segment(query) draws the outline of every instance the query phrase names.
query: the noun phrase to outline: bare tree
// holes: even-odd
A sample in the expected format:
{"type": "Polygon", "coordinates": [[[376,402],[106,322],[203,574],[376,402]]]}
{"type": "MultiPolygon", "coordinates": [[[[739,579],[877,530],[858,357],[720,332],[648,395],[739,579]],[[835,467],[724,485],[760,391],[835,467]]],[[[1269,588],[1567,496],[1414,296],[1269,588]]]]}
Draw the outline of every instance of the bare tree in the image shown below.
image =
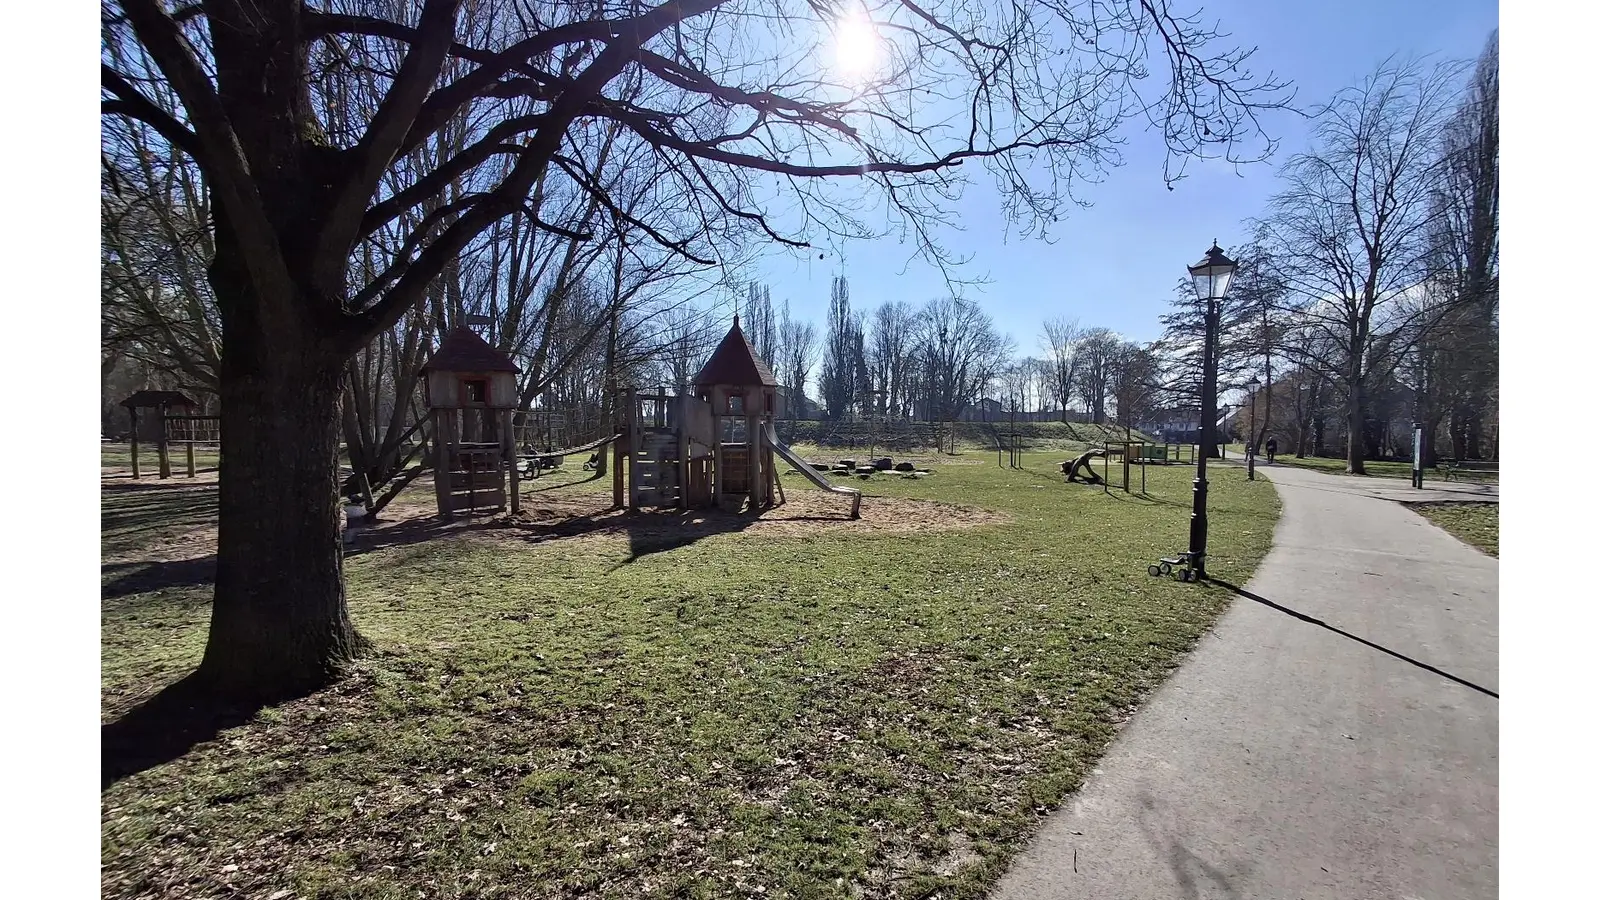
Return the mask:
{"type": "Polygon", "coordinates": [[[363,644],[348,616],[342,577],[336,480],[342,386],[350,359],[424,300],[430,286],[497,222],[520,215],[529,227],[573,237],[628,223],[666,250],[710,266],[754,237],[800,248],[817,235],[865,236],[859,192],[838,189],[841,178],[874,185],[929,259],[949,262],[929,236],[968,162],[992,174],[1012,216],[1030,230],[1045,227],[1070,203],[1071,182],[1111,164],[1118,125],[1140,115],[1161,127],[1169,149],[1167,178],[1176,178],[1191,155],[1252,156],[1258,111],[1286,101],[1279,85],[1242,74],[1247,52],[1211,50],[1218,33],[1154,0],[992,7],[894,2],[876,14],[896,40],[882,42],[882,64],[864,79],[831,70],[806,34],[826,35],[834,7],[711,0],[621,5],[443,0],[212,0],[174,10],[158,0],[112,0],[103,15],[103,113],[141,121],[197,164],[209,195],[214,237],[207,273],[222,325],[218,384],[227,467],[221,475],[217,573],[207,647],[195,682],[233,694],[275,698],[328,682],[363,644]],[[601,177],[607,141],[582,137],[615,126],[616,143],[646,150],[653,203],[617,203],[601,177]],[[394,162],[428,150],[440,130],[465,118],[479,124],[471,142],[396,181],[394,162]],[[566,191],[595,200],[598,218],[551,219],[536,197],[566,191]],[[371,277],[359,276],[350,263],[361,247],[386,228],[404,236],[382,247],[371,277]],[[753,186],[772,175],[794,214],[780,220],[764,212],[753,186]],[[1150,55],[1167,63],[1167,78],[1148,79],[1150,55]],[[170,89],[180,107],[166,110],[150,96],[170,89]],[[941,109],[913,115],[913,97],[941,109]]]}
{"type": "Polygon", "coordinates": [[[969,405],[980,399],[982,392],[1002,368],[1013,348],[1010,339],[996,331],[992,319],[971,301],[948,297],[927,302],[918,318],[919,330],[917,340],[926,369],[927,405],[930,421],[955,421],[969,405]]]}
{"type": "Polygon", "coordinates": [[[1044,321],[1040,343],[1047,355],[1046,362],[1051,395],[1060,408],[1061,422],[1067,422],[1070,404],[1078,389],[1079,362],[1078,351],[1081,331],[1076,320],[1058,317],[1044,321]]]}
{"type": "Polygon", "coordinates": [[[858,340],[856,332],[858,321],[850,306],[848,280],[842,275],[832,279],[820,378],[821,396],[828,419],[838,420],[845,416],[856,398],[858,388],[856,355],[858,340]]]}
{"type": "Polygon", "coordinates": [[[1273,198],[1263,225],[1278,276],[1298,295],[1300,313],[1336,350],[1331,358],[1299,360],[1328,369],[1345,394],[1347,427],[1347,470],[1364,474],[1364,442],[1369,388],[1399,361],[1391,338],[1417,323],[1417,316],[1402,309],[1401,299],[1418,291],[1428,275],[1429,237],[1438,212],[1430,197],[1443,172],[1445,158],[1440,152],[1452,111],[1460,65],[1388,61],[1358,87],[1339,93],[1319,117],[1312,150],[1290,157],[1279,175],[1288,186],[1273,198]]]}
{"type": "Polygon", "coordinates": [[[777,334],[777,325],[773,307],[770,298],[770,291],[766,286],[752,282],[748,286],[742,319],[744,332],[759,356],[770,363],[773,358],[777,334]]]}
{"type": "Polygon", "coordinates": [[[1130,437],[1134,424],[1153,410],[1161,391],[1157,361],[1149,349],[1134,342],[1121,342],[1113,349],[1109,366],[1109,393],[1115,405],[1116,421],[1123,426],[1126,435],[1130,437]]]}
{"type": "Polygon", "coordinates": [[[791,418],[797,418],[805,413],[806,385],[812,368],[815,363],[817,350],[816,331],[814,323],[791,317],[789,302],[785,299],[778,330],[778,349],[774,363],[777,377],[790,391],[789,413],[791,418]]]}
{"type": "Polygon", "coordinates": [[[882,411],[895,416],[907,415],[908,377],[912,366],[911,351],[916,322],[916,316],[909,304],[902,301],[888,301],[879,305],[873,312],[868,336],[870,343],[869,357],[872,371],[872,379],[878,390],[882,391],[882,411]]]}
{"type": "Polygon", "coordinates": [[[1431,464],[1438,456],[1434,436],[1447,424],[1450,452],[1457,458],[1482,458],[1485,419],[1498,393],[1498,33],[1494,33],[1479,58],[1467,91],[1445,133],[1444,174],[1432,198],[1437,208],[1431,243],[1431,276],[1418,302],[1419,335],[1404,370],[1416,398],[1416,418],[1425,424],[1424,458],[1431,464]]]}
{"type": "Polygon", "coordinates": [[[1102,425],[1106,417],[1107,401],[1110,397],[1113,369],[1122,341],[1117,334],[1106,328],[1092,328],[1083,332],[1078,341],[1075,355],[1079,361],[1079,376],[1081,391],[1091,422],[1102,425]]]}

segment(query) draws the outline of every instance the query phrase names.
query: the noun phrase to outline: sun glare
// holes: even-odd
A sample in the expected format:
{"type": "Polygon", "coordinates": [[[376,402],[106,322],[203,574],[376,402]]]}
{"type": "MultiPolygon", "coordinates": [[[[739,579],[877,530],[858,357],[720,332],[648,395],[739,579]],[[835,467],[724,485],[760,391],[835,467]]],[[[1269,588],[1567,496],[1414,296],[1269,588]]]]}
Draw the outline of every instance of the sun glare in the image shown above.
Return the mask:
{"type": "Polygon", "coordinates": [[[871,21],[859,11],[837,21],[834,26],[835,46],[835,67],[842,75],[853,80],[860,80],[870,75],[877,67],[881,54],[881,39],[871,21]]]}

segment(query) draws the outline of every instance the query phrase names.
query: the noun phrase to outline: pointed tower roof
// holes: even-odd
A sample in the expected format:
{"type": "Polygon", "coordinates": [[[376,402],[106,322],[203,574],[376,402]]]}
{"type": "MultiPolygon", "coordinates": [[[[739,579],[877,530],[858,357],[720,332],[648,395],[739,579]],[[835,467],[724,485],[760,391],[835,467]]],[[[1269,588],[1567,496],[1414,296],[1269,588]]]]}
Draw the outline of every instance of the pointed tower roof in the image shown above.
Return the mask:
{"type": "Polygon", "coordinates": [[[729,385],[745,387],[754,386],[777,386],[778,382],[768,365],[759,357],[753,346],[740,328],[739,317],[735,315],[732,327],[714,351],[709,359],[693,380],[695,386],[729,385]]]}
{"type": "Polygon", "coordinates": [[[440,345],[421,370],[425,373],[432,371],[471,372],[502,372],[519,373],[521,369],[504,353],[494,348],[478,335],[465,326],[457,326],[441,341],[440,345]]]}

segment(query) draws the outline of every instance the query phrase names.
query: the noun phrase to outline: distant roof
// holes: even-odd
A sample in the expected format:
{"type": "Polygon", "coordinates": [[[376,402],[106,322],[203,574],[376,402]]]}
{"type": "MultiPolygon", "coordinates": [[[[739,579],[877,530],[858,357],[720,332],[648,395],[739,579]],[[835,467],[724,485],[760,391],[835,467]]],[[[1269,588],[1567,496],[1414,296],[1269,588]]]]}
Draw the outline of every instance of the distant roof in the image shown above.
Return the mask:
{"type": "Polygon", "coordinates": [[[436,371],[467,372],[502,372],[519,373],[520,369],[507,354],[495,349],[482,338],[464,326],[458,326],[447,335],[422,369],[423,372],[436,371]]]}
{"type": "Polygon", "coordinates": [[[182,406],[188,408],[192,408],[197,404],[181,392],[161,390],[139,390],[119,404],[129,409],[138,408],[151,408],[167,406],[182,406]]]}
{"type": "Polygon", "coordinates": [[[740,327],[738,316],[734,316],[733,326],[714,351],[709,359],[692,381],[698,387],[717,385],[752,386],[778,386],[778,382],[768,365],[760,358],[740,327]]]}

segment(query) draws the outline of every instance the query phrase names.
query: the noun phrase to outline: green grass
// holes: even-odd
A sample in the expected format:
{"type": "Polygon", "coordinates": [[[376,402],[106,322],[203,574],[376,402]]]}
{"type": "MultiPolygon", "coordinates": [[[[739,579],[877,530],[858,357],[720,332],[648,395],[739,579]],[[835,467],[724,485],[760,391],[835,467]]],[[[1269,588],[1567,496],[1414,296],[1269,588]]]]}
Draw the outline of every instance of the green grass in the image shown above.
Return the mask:
{"type": "MultiPolygon", "coordinates": [[[[1295,458],[1292,454],[1279,454],[1276,459],[1277,464],[1294,466],[1341,474],[1345,473],[1348,463],[1342,458],[1337,459],[1318,457],[1295,458]]],[[[1388,461],[1366,461],[1365,466],[1367,476],[1410,479],[1412,470],[1410,462],[1388,461]]],[[[1457,471],[1452,478],[1461,481],[1497,483],[1499,474],[1492,472],[1469,471],[1457,471]]],[[[1424,473],[1424,484],[1444,481],[1444,472],[1436,468],[1425,468],[1424,473]]],[[[1242,446],[1238,451],[1239,459],[1243,458],[1242,446]]],[[[1230,458],[1234,455],[1230,446],[1230,458]]],[[[1265,461],[1263,455],[1257,461],[1265,461]]]]}
{"type": "Polygon", "coordinates": [[[1458,539],[1477,548],[1490,556],[1498,557],[1498,504],[1454,503],[1411,503],[1411,508],[1458,539]]]}
{"type": "MultiPolygon", "coordinates": [[[[101,464],[103,469],[116,469],[131,470],[132,463],[130,447],[127,443],[101,443],[101,464]]],[[[141,477],[154,476],[159,470],[159,456],[156,447],[147,443],[141,443],[139,451],[141,477]]],[[[195,463],[197,469],[214,469],[218,463],[218,453],[215,445],[198,445],[195,449],[195,463]]],[[[187,461],[185,447],[181,445],[169,446],[169,460],[173,473],[181,475],[186,472],[187,461]]]]}
{"type": "MultiPolygon", "coordinates": [[[[615,533],[533,541],[508,528],[472,531],[350,556],[345,563],[352,617],[379,649],[334,689],[272,709],[174,761],[123,779],[103,792],[104,896],[376,898],[447,897],[980,897],[1042,817],[1078,787],[1131,711],[1229,603],[1224,590],[1147,577],[1145,565],[1186,545],[1190,470],[1151,466],[1148,497],[1061,483],[1058,454],[1037,453],[1015,471],[978,456],[940,459],[927,479],[852,481],[870,494],[981,506],[1004,514],[1004,524],[949,531],[889,532],[838,526],[786,537],[730,529],[681,546],[637,543],[615,533]]],[[[210,588],[190,582],[129,592],[130,569],[108,570],[102,616],[103,704],[108,718],[191,669],[203,650],[210,588]]],[[[1241,585],[1267,550],[1279,504],[1269,482],[1217,477],[1211,484],[1211,570],[1241,585]]],[[[166,488],[105,494],[107,552],[137,555],[140,540],[163,547],[201,515],[200,499],[175,490],[170,514],[153,500],[166,488]]],[[[574,471],[535,482],[538,500],[605,489],[574,471]]]]}
{"type": "MultiPolygon", "coordinates": [[[[1080,451],[1092,444],[1129,439],[1129,433],[1119,426],[1104,424],[1018,421],[1015,425],[1003,419],[992,423],[978,422],[945,423],[941,428],[947,450],[952,439],[957,452],[994,452],[996,429],[1007,442],[1014,431],[1024,450],[1047,452],[1080,451]]],[[[891,447],[904,444],[912,434],[921,439],[922,449],[933,450],[931,439],[935,432],[929,425],[908,426],[901,424],[879,426],[866,422],[845,422],[797,421],[780,423],[780,434],[791,444],[815,445],[822,436],[830,437],[829,452],[852,449],[865,452],[872,438],[876,437],[881,448],[887,442],[891,447]]],[[[1153,439],[1133,429],[1131,439],[1154,443],[1153,439]]]]}

